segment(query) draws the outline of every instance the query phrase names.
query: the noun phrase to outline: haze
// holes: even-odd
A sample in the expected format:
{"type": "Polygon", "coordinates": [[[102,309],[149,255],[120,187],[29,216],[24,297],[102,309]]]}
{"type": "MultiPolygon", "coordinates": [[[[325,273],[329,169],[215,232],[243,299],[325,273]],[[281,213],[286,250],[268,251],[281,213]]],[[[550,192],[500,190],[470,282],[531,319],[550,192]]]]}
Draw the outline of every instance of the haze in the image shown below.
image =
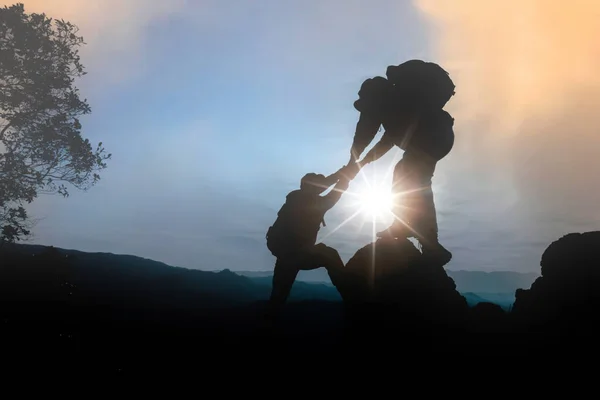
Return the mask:
{"type": "MultiPolygon", "coordinates": [[[[83,120],[85,136],[94,142],[102,141],[113,157],[98,186],[86,193],[72,193],[71,198],[41,197],[30,209],[39,220],[32,242],[66,248],[137,255],[192,269],[272,270],[274,259],[265,247],[264,235],[289,191],[298,187],[300,177],[307,172],[330,174],[345,164],[358,114],[352,106],[363,79],[385,73],[386,66],[414,58],[433,60],[449,70],[458,91],[446,108],[455,117],[456,147],[439,165],[434,181],[442,242],[455,254],[448,269],[539,271],[539,257],[548,244],[565,233],[598,229],[600,196],[597,174],[600,168],[598,129],[600,37],[600,4],[593,1],[389,1],[309,0],[301,2],[266,0],[258,2],[228,0],[168,1],[142,0],[24,1],[27,12],[43,12],[75,23],[88,44],[81,52],[88,74],[77,84],[92,106],[92,114],[83,120]]],[[[327,226],[319,235],[346,259],[371,240],[372,225],[357,218],[335,230],[354,210],[348,195],[326,217],[327,226]]],[[[396,152],[365,168],[367,178],[384,182],[385,169],[402,154],[396,152]]],[[[364,184],[359,176],[349,188],[358,192],[364,184]]]]}

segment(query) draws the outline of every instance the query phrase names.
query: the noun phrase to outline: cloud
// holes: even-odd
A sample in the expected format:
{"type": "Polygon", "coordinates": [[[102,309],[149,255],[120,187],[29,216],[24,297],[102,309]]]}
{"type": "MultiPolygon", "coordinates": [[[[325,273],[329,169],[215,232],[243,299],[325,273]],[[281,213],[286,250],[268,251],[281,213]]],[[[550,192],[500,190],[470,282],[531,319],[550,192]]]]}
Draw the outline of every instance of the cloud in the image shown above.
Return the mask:
{"type": "Polygon", "coordinates": [[[499,120],[505,120],[507,125],[502,127],[509,135],[516,121],[521,121],[533,114],[545,114],[555,112],[571,101],[565,98],[576,86],[600,86],[600,78],[596,72],[600,59],[600,44],[597,40],[600,30],[598,23],[600,4],[592,0],[574,0],[567,4],[559,0],[516,0],[481,2],[476,0],[442,1],[420,0],[416,2],[437,29],[437,48],[439,56],[456,79],[462,103],[468,105],[473,114],[496,114],[499,120]]]}
{"type": "Polygon", "coordinates": [[[80,28],[79,34],[83,37],[87,45],[80,50],[87,70],[94,70],[95,79],[102,77],[111,81],[123,79],[140,67],[138,62],[142,48],[145,33],[152,23],[179,13],[183,10],[186,0],[77,0],[22,0],[26,12],[44,13],[50,17],[69,21],[80,28]]]}
{"type": "Polygon", "coordinates": [[[437,58],[451,74],[457,86],[457,94],[448,107],[455,116],[462,159],[480,166],[488,165],[498,175],[488,175],[490,185],[494,185],[496,177],[508,178],[518,194],[518,212],[530,219],[521,221],[526,231],[555,236],[577,229],[589,229],[599,222],[600,189],[597,184],[597,174],[600,169],[600,136],[598,132],[600,125],[600,76],[597,72],[600,65],[600,3],[593,0],[514,0],[492,1],[466,0],[445,1],[417,0],[417,4],[431,26],[437,58]]]}

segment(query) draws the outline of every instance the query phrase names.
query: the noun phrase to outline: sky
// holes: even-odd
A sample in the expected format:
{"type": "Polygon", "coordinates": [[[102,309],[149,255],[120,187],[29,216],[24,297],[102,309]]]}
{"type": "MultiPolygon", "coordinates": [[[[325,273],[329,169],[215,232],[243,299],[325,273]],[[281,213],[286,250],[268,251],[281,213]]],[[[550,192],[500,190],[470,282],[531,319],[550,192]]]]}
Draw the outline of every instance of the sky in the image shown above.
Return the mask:
{"type": "MultiPolygon", "coordinates": [[[[300,178],[307,172],[330,174],[346,164],[358,113],[352,106],[361,83],[368,77],[385,74],[386,66],[417,58],[441,63],[457,85],[456,94],[445,108],[455,117],[456,147],[438,164],[433,182],[442,242],[454,255],[447,269],[539,271],[539,258],[549,243],[567,233],[594,230],[600,225],[598,174],[600,168],[597,107],[600,103],[600,78],[597,74],[600,58],[600,3],[580,0],[453,1],[329,0],[264,0],[257,2],[234,0],[24,0],[26,12],[41,12],[76,23],[87,44],[80,52],[88,74],[76,83],[93,109],[82,121],[84,136],[114,154],[98,185],[87,192],[73,192],[68,199],[55,196],[39,197],[29,211],[38,220],[31,242],[73,249],[138,255],[181,267],[202,269],[271,270],[275,260],[266,248],[264,236],[289,192],[298,188],[300,178]]],[[[347,194],[326,216],[327,227],[321,229],[319,240],[338,249],[345,262],[372,238],[373,220],[364,213],[339,226],[358,210],[354,196],[347,194]]],[[[362,193],[371,185],[389,186],[391,177],[385,173],[403,154],[395,150],[365,169],[350,185],[349,193],[362,193]]],[[[387,216],[375,220],[377,231],[387,227],[392,220],[387,216]]]]}

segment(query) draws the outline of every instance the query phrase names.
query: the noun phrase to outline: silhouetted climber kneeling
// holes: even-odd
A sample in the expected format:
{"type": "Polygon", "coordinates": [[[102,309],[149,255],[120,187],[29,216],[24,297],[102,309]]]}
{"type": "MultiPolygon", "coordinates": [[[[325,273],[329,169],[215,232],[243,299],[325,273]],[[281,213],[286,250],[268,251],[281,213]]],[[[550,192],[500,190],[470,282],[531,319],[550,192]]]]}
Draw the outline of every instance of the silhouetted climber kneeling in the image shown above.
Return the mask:
{"type": "Polygon", "coordinates": [[[394,204],[394,213],[398,219],[387,231],[380,232],[378,236],[397,238],[415,237],[421,243],[423,255],[444,266],[453,255],[439,243],[436,213],[431,185],[436,164],[450,152],[454,143],[453,118],[442,108],[454,94],[455,86],[446,71],[436,64],[419,60],[411,60],[396,66],[388,66],[386,74],[388,79],[378,76],[364,81],[359,92],[359,99],[353,105],[361,113],[356,128],[348,166],[357,169],[380,158],[396,145],[404,150],[403,158],[395,167],[393,180],[394,204]],[[361,161],[356,161],[376,135],[381,125],[386,129],[381,139],[361,161]]]}
{"type": "Polygon", "coordinates": [[[273,312],[284,304],[288,297],[299,270],[310,270],[322,267],[326,268],[333,284],[337,286],[339,273],[345,266],[337,250],[322,243],[316,244],[317,237],[321,224],[325,225],[324,214],[338,202],[342,194],[349,187],[349,179],[342,174],[346,170],[343,168],[328,177],[320,174],[309,173],[302,178],[299,190],[294,190],[287,195],[286,202],[282,207],[274,224],[269,228],[266,236],[268,248],[277,259],[274,270],[272,291],[270,301],[273,312]],[[333,184],[337,184],[326,196],[320,195],[333,184]]]}

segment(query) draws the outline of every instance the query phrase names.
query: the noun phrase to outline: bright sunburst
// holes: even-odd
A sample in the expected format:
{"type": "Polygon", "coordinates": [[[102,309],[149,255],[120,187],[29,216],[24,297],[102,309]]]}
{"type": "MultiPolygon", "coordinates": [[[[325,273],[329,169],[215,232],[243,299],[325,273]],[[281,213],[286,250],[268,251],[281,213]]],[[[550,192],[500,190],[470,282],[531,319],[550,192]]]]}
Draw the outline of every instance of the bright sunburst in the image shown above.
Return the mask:
{"type": "Polygon", "coordinates": [[[365,224],[371,225],[373,238],[375,240],[376,231],[387,227],[396,220],[400,220],[402,216],[395,216],[393,209],[394,203],[400,199],[401,194],[395,194],[399,197],[396,200],[392,191],[392,179],[393,169],[396,161],[395,156],[383,171],[378,171],[373,168],[369,168],[371,173],[367,175],[364,169],[360,171],[351,184],[349,189],[343,195],[344,203],[344,207],[347,211],[347,215],[341,223],[337,224],[326,234],[320,240],[324,240],[358,217],[358,231],[360,231],[365,224]]]}
{"type": "Polygon", "coordinates": [[[375,218],[387,217],[392,210],[393,201],[390,187],[382,185],[376,186],[371,186],[363,185],[365,186],[357,195],[357,201],[363,215],[365,217],[370,219],[375,218]]]}

